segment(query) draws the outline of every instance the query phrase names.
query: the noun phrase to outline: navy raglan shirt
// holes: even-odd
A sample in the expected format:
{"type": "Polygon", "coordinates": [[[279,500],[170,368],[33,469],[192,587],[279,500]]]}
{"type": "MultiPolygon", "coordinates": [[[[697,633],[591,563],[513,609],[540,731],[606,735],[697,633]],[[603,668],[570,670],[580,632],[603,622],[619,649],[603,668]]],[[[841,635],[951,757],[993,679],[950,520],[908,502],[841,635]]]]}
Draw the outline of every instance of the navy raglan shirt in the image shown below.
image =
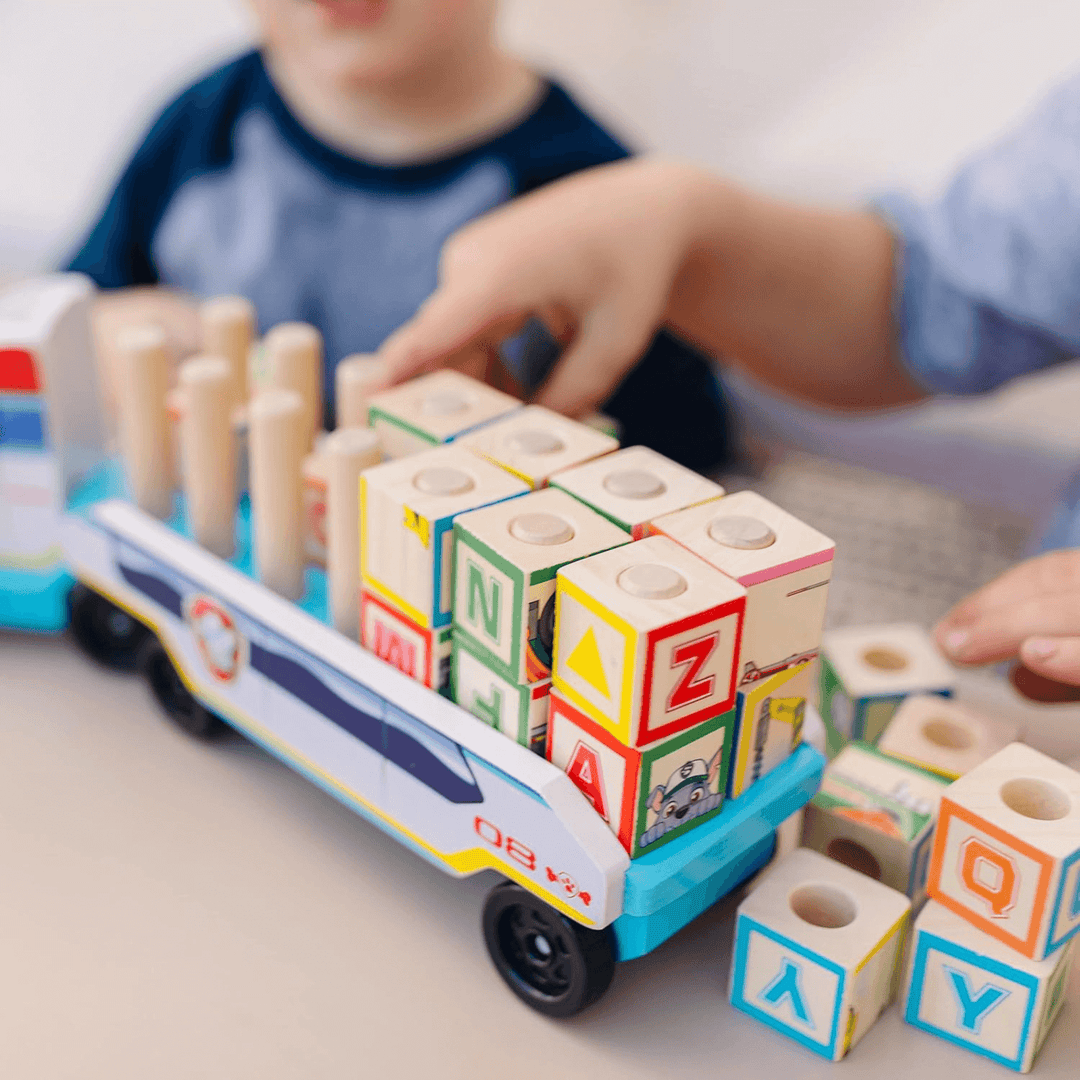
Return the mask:
{"type": "MultiPolygon", "coordinates": [[[[250,52],[205,77],[174,100],[161,114],[123,172],[103,212],[68,268],[86,273],[103,289],[164,283],[200,296],[237,293],[253,300],[262,331],[281,321],[304,320],[322,331],[326,346],[325,387],[333,388],[332,368],[347,354],[375,351],[389,334],[411,317],[436,285],[439,252],[445,240],[463,224],[510,199],[570,173],[627,157],[628,151],[577,106],[561,87],[550,83],[532,112],[514,127],[447,158],[417,165],[376,165],[345,156],[316,138],[299,123],[272,85],[259,52],[250,52]]],[[[623,426],[625,444],[644,443],[690,466],[705,469],[725,463],[728,447],[726,416],[710,366],[703,356],[663,333],[605,407],[623,426]]],[[[510,350],[511,366],[531,384],[538,382],[558,354],[553,344],[532,333],[528,350],[510,350]]]]}

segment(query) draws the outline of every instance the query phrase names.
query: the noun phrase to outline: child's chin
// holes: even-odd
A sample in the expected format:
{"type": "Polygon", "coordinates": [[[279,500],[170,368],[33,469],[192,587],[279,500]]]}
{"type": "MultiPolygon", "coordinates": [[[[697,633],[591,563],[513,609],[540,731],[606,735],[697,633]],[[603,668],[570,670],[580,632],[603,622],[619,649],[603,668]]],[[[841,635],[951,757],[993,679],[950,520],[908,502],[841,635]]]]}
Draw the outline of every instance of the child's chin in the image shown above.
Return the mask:
{"type": "Polygon", "coordinates": [[[318,8],[328,24],[336,28],[351,29],[370,27],[379,22],[388,8],[389,0],[306,0],[318,8]]]}

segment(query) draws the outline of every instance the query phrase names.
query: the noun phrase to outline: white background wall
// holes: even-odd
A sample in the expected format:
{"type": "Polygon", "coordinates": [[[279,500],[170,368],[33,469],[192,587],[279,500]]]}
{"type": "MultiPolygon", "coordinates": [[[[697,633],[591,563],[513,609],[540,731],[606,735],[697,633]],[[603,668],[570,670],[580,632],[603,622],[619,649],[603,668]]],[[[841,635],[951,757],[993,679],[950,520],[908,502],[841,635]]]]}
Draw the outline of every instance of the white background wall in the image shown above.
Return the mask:
{"type": "MultiPolygon", "coordinates": [[[[657,0],[506,0],[504,27],[509,42],[580,89],[586,101],[638,144],[696,159],[777,190],[845,202],[891,182],[930,190],[963,152],[984,139],[1080,60],[1080,5],[1071,0],[657,0]]],[[[0,266],[37,267],[59,257],[92,212],[122,159],[160,102],[192,76],[250,41],[252,29],[242,0],[0,0],[0,266]]]]}

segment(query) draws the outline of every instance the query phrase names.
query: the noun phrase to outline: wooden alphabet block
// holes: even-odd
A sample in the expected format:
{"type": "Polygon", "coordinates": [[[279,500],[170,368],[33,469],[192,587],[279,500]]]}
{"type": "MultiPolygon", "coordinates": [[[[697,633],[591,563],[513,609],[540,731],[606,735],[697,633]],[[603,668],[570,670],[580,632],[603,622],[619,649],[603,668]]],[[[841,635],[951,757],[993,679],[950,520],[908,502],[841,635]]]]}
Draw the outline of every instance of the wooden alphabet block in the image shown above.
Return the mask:
{"type": "Polygon", "coordinates": [[[729,796],[736,797],[786,759],[801,743],[804,717],[813,686],[813,660],[807,660],[799,664],[779,671],[757,682],[744,683],[737,695],[737,719],[733,763],[729,783],[729,796]]]}
{"type": "Polygon", "coordinates": [[[560,692],[626,746],[644,747],[731,710],[735,703],[736,668],[746,595],[742,587],[665,537],[655,536],[563,566],[557,576],[553,681],[560,692]]]}
{"type": "Polygon", "coordinates": [[[738,909],[729,996],[733,1006],[830,1060],[840,1060],[862,1037],[894,995],[905,928],[909,920],[910,902],[900,893],[804,847],[793,852],[770,869],[738,909]]]}
{"type": "Polygon", "coordinates": [[[540,406],[532,405],[520,409],[473,432],[460,438],[460,443],[515,475],[535,489],[544,487],[554,474],[619,449],[615,438],[540,406]]]}
{"type": "Polygon", "coordinates": [[[368,424],[379,433],[384,452],[389,459],[397,459],[454,440],[480,426],[521,407],[521,402],[507,394],[453,370],[440,370],[369,397],[368,424]]]}
{"type": "Polygon", "coordinates": [[[652,522],[660,516],[722,496],[725,490],[717,484],[645,447],[637,446],[623,449],[559,473],[550,483],[584,502],[626,531],[636,540],[650,535],[652,522]]]}
{"type": "Polygon", "coordinates": [[[928,892],[931,897],[989,935],[1030,959],[1038,960],[1055,952],[1080,930],[1080,774],[1028,746],[1014,742],[954,782],[943,797],[929,873],[928,892]]]}
{"type": "Polygon", "coordinates": [[[1073,943],[1044,960],[1030,961],[937,903],[929,901],[914,924],[901,1012],[906,1022],[1017,1071],[1027,1073],[1061,1009],[1074,953],[1073,943]]]}
{"type": "Polygon", "coordinates": [[[947,780],[886,756],[868,744],[851,743],[827,767],[820,789],[805,813],[803,844],[907,894],[916,910],[924,901],[934,829],[942,795],[949,785],[947,780]]]}
{"type": "Polygon", "coordinates": [[[910,623],[853,627],[828,631],[823,637],[820,674],[820,710],[827,727],[829,755],[835,755],[846,741],[855,740],[876,743],[904,699],[911,694],[935,694],[946,697],[952,696],[954,684],[952,669],[940,655],[930,635],[919,626],[910,623]]]}
{"type": "Polygon", "coordinates": [[[835,544],[831,540],[754,492],[744,491],[655,520],[652,528],[673,539],[747,588],[747,608],[741,653],[739,682],[740,688],[812,659],[820,648],[835,544]]]}
{"type": "Polygon", "coordinates": [[[520,684],[550,679],[554,636],[556,573],[562,565],[629,542],[625,532],[564,492],[548,489],[457,516],[454,526],[453,620],[456,631],[484,653],[485,663],[509,683],[520,684]]]}
{"type": "Polygon", "coordinates": [[[911,696],[901,704],[878,741],[878,749],[893,757],[910,762],[953,781],[1019,738],[1019,723],[985,717],[953,701],[932,694],[911,696]]]}
{"type": "Polygon", "coordinates": [[[487,665],[485,655],[465,635],[453,632],[451,696],[455,702],[507,736],[543,755],[546,741],[551,683],[549,679],[522,685],[510,682],[487,665]]]}
{"type": "Polygon", "coordinates": [[[647,854],[713,816],[723,806],[735,712],[727,712],[640,751],[625,746],[554,690],[550,696],[546,757],[572,779],[615,833],[631,858],[647,854]]]}
{"type": "Polygon", "coordinates": [[[381,659],[429,688],[442,692],[449,690],[451,659],[451,631],[449,627],[434,629],[420,627],[403,613],[376,595],[362,589],[360,597],[361,643],[381,659]]]}
{"type": "Polygon", "coordinates": [[[466,450],[447,445],[373,467],[360,474],[362,587],[424,629],[445,627],[451,623],[452,523],[458,514],[523,494],[529,490],[523,482],[466,450]]]}

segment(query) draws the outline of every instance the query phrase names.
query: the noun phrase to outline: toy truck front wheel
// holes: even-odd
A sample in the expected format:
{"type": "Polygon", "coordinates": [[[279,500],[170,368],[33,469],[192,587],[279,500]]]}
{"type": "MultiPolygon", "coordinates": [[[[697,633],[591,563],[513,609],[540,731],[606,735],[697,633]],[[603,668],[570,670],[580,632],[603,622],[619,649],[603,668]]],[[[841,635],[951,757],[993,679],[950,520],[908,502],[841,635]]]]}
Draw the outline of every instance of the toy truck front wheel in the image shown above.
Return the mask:
{"type": "Polygon", "coordinates": [[[131,670],[137,667],[138,650],[150,635],[149,631],[136,619],[104,597],[81,583],[77,583],[72,587],[68,600],[70,630],[77,643],[87,655],[101,664],[115,670],[131,670]]]}
{"type": "Polygon", "coordinates": [[[189,691],[163,645],[156,637],[149,635],[138,651],[138,668],[164,712],[183,731],[198,738],[209,739],[218,735],[226,729],[225,721],[204,707],[189,691]]]}
{"type": "Polygon", "coordinates": [[[483,914],[483,928],[486,945],[496,969],[513,992],[530,1007],[547,1016],[566,1017],[576,1014],[599,999],[610,985],[615,969],[615,952],[610,930],[591,930],[565,917],[516,883],[504,882],[493,889],[486,901],[483,914]]]}

